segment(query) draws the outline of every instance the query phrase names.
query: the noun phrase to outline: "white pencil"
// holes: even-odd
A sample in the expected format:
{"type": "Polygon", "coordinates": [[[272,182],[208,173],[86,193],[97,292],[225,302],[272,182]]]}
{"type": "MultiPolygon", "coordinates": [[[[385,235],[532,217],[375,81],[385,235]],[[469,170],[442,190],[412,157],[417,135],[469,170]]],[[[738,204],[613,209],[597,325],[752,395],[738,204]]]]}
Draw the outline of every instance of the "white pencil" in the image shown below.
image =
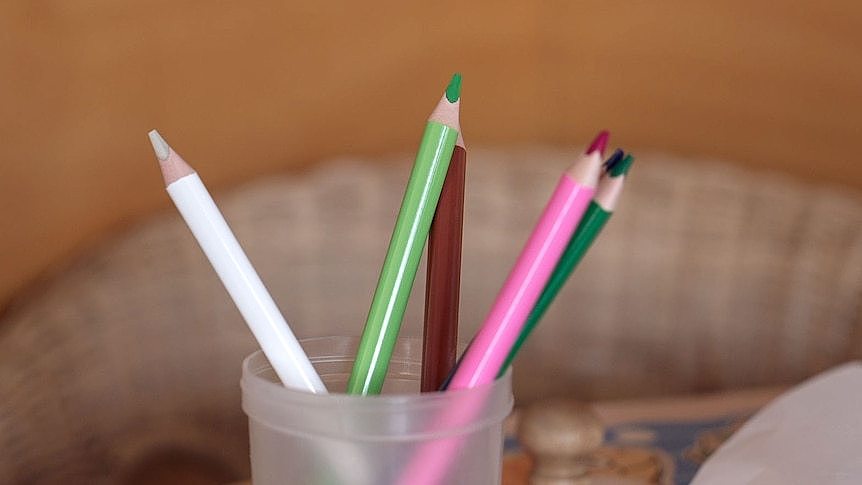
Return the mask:
{"type": "Polygon", "coordinates": [[[314,393],[327,393],[326,388],[262,282],[197,174],[167,143],[155,129],[148,134],[161,168],[167,191],[233,300],[278,376],[285,386],[314,393]]]}

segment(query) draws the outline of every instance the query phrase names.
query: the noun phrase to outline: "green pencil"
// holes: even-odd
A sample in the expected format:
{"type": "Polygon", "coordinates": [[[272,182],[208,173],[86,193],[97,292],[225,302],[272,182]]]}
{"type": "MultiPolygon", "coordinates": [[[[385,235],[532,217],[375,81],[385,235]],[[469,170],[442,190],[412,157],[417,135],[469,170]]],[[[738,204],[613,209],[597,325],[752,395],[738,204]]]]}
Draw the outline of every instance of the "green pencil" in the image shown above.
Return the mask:
{"type": "Polygon", "coordinates": [[[510,351],[498,375],[502,376],[509,367],[520,349],[549,307],[577,265],[581,260],[596,238],[612,214],[623,187],[625,176],[634,160],[630,154],[623,157],[622,151],[617,149],[605,164],[607,172],[600,181],[595,195],[542,292],[516,342],[510,351]]]}
{"type": "Polygon", "coordinates": [[[373,298],[347,388],[347,393],[367,395],[380,393],[429,231],[459,132],[459,106],[461,83],[461,75],[455,73],[442,98],[428,120],[405,192],[373,298]]]}

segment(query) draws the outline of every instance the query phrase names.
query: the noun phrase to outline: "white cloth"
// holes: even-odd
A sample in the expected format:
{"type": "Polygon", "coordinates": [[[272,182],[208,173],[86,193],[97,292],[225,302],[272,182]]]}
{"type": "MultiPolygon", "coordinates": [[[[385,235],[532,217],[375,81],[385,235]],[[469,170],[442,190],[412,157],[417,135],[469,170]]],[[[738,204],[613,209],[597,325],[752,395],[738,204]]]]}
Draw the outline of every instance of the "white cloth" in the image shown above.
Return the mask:
{"type": "Polygon", "coordinates": [[[855,362],[840,366],[810,379],[777,398],[753,417],[706,461],[693,480],[692,485],[726,485],[730,484],[771,485],[801,485],[862,484],[862,363],[855,362]]]}

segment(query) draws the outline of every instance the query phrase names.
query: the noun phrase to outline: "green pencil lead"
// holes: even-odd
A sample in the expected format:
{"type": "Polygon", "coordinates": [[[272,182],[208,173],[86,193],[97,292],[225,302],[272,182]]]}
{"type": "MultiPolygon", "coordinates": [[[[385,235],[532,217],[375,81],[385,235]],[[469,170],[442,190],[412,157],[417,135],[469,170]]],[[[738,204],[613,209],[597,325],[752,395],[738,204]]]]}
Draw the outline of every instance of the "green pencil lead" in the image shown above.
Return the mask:
{"type": "Polygon", "coordinates": [[[457,102],[460,96],[462,77],[460,73],[455,73],[452,77],[451,81],[447,87],[445,94],[448,101],[451,103],[457,102]]]}
{"type": "Polygon", "coordinates": [[[633,163],[634,158],[631,154],[627,154],[624,158],[617,163],[611,166],[608,173],[611,177],[615,177],[627,174],[633,163]]]}

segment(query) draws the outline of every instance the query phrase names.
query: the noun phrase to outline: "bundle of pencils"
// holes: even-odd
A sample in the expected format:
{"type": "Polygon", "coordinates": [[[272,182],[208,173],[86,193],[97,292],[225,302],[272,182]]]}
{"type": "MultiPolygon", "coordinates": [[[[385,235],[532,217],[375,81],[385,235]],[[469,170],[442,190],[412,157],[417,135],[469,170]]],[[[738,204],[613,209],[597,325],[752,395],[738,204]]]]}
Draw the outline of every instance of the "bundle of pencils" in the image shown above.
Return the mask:
{"type": "MultiPolygon", "coordinates": [[[[600,132],[582,155],[565,171],[480,328],[458,361],[456,357],[459,317],[461,256],[466,166],[466,148],[460,125],[461,75],[455,74],[429,117],[405,191],[373,297],[347,388],[347,393],[369,395],[381,391],[426,241],[428,245],[421,383],[422,392],[476,388],[503,376],[532,332],[614,212],[634,157],[618,149],[603,163],[602,159],[610,134],[600,132]]],[[[328,391],[195,171],[153,130],[149,135],[170,196],[220,278],[284,386],[320,394],[328,391]]],[[[405,468],[404,483],[439,483],[457,450],[459,441],[439,441],[418,452],[405,468]]],[[[474,413],[474,409],[456,409],[454,414],[474,413]]]]}
{"type": "MultiPolygon", "coordinates": [[[[455,368],[451,378],[443,387],[447,389],[468,389],[492,382],[498,376],[503,375],[514,357],[549,305],[608,219],[622,190],[624,178],[634,159],[618,150],[604,165],[604,175],[600,177],[602,170],[601,156],[607,143],[608,134],[602,131],[582,157],[563,175],[522,252],[496,299],[488,316],[455,368]]],[[[416,485],[445,483],[446,473],[463,443],[459,440],[441,440],[427,443],[414,455],[405,468],[399,483],[416,485]]],[[[464,407],[439,417],[439,422],[444,423],[468,419],[478,412],[477,407],[464,407]]]]}
{"type": "Polygon", "coordinates": [[[554,268],[593,197],[601,171],[602,155],[607,144],[608,132],[602,132],[579,159],[563,174],[537,224],[498,295],[483,324],[462,357],[447,387],[451,389],[471,388],[494,381],[522,330],[529,313],[539,297],[554,268]]]}
{"type": "Polygon", "coordinates": [[[535,328],[577,265],[582,259],[613,213],[623,188],[625,177],[634,160],[631,154],[626,155],[618,148],[604,164],[605,172],[599,181],[595,196],[590,203],[573,236],[572,236],[533,308],[529,314],[526,323],[509,352],[497,376],[503,375],[511,365],[515,357],[529,336],[535,328]]]}
{"type": "MultiPolygon", "coordinates": [[[[601,159],[610,134],[601,131],[580,159],[563,175],[535,229],[495,301],[485,321],[460,360],[456,361],[459,315],[461,254],[466,166],[466,148],[459,121],[462,76],[455,74],[429,117],[399,211],[368,315],[347,389],[350,394],[376,394],[380,392],[405,311],[426,239],[428,246],[421,387],[422,392],[475,387],[503,375],[612,214],[634,158],[618,149],[603,165],[601,159]]],[[[149,135],[164,176],[166,188],[284,385],[323,394],[325,387],[195,171],[153,130],[149,135]]]]}

